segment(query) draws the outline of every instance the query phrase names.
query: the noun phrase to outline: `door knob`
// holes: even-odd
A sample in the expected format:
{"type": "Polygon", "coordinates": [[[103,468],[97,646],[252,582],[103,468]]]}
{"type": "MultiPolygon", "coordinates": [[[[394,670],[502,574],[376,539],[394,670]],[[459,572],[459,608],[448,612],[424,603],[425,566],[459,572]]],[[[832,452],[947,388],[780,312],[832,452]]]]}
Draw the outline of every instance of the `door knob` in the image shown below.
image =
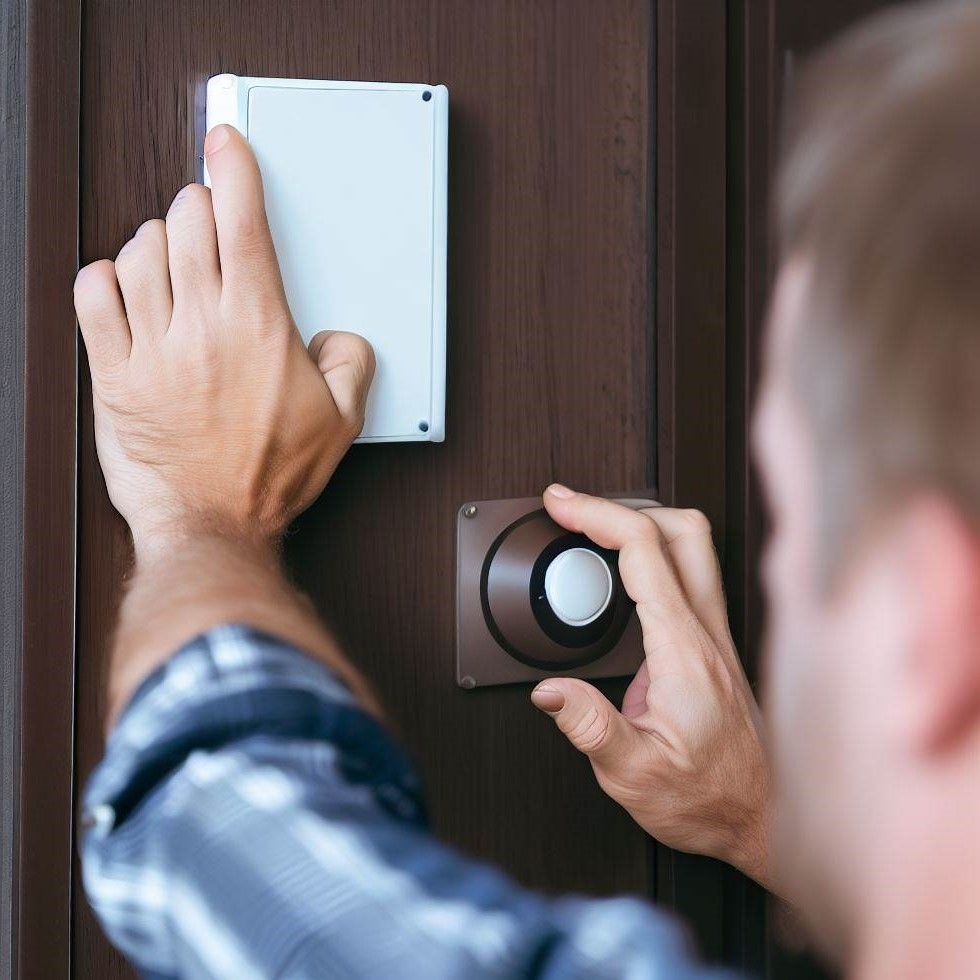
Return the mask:
{"type": "MultiPolygon", "coordinates": [[[[458,516],[457,589],[457,683],[467,688],[535,679],[557,673],[586,677],[617,676],[634,672],[643,658],[642,641],[633,608],[618,575],[617,554],[557,525],[541,506],[539,497],[514,500],[482,501],[464,505],[458,516]]],[[[637,507],[655,505],[650,500],[630,498],[621,502],[637,507]]]]}

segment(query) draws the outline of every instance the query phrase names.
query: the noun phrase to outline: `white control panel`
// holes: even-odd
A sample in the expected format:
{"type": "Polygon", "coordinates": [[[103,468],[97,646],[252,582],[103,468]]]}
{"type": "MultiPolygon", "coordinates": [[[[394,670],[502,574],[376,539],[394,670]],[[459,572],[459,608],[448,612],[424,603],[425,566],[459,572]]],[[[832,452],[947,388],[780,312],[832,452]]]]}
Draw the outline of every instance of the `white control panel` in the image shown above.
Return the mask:
{"type": "Polygon", "coordinates": [[[268,214],[291,310],[305,341],[322,329],[343,329],[364,335],[376,349],[377,369],[360,442],[443,441],[445,429],[446,304],[446,246],[448,91],[440,85],[257,78],[223,74],[212,77],[207,84],[206,127],[229,122],[248,138],[262,169],[268,214]]]}

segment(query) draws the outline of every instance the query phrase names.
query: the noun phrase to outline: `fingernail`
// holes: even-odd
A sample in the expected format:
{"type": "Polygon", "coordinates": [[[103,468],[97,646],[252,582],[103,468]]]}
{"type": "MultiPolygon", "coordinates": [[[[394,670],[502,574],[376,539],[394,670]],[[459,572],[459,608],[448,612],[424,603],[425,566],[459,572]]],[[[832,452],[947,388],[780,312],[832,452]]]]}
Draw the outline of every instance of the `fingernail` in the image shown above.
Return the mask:
{"type": "Polygon", "coordinates": [[[574,491],[559,483],[554,483],[547,488],[547,492],[558,498],[566,499],[574,496],[574,491]]]}
{"type": "Polygon", "coordinates": [[[230,134],[230,127],[224,124],[212,128],[207,134],[204,145],[205,154],[212,154],[221,148],[228,141],[230,134]]]}
{"type": "Polygon", "coordinates": [[[565,702],[565,698],[563,694],[555,689],[544,686],[539,686],[532,691],[531,698],[532,703],[538,708],[549,713],[554,713],[561,710],[564,706],[565,702]]]}

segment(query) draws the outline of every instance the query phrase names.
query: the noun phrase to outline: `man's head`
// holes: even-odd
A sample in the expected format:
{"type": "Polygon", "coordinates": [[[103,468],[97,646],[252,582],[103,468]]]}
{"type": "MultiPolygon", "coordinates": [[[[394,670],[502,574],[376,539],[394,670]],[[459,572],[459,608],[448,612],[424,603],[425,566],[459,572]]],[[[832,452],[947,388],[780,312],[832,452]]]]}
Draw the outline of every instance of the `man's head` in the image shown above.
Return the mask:
{"type": "Polygon", "coordinates": [[[824,944],[841,954],[873,904],[906,874],[980,857],[980,432],[980,5],[945,4],[886,13],[860,27],[816,56],[795,83],[776,198],[783,260],[771,314],[764,381],[756,421],[756,445],[774,519],[764,570],[770,605],[767,707],[774,734],[778,786],[777,855],[791,887],[801,895],[824,944]]]}

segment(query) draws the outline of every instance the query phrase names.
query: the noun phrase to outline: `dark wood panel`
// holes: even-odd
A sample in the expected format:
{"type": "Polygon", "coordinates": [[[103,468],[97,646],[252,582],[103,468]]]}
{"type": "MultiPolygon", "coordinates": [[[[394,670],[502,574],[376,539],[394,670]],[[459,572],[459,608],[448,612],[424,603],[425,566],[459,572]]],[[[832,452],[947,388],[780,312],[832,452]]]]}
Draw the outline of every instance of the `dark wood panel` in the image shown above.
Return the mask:
{"type": "Polygon", "coordinates": [[[13,976],[16,961],[17,933],[16,925],[18,865],[17,837],[19,800],[20,694],[22,643],[23,444],[25,266],[24,215],[26,168],[26,60],[27,38],[26,9],[22,2],[0,5],[0,131],[5,135],[0,142],[0,309],[4,310],[6,329],[0,332],[0,652],[0,811],[0,976],[13,976]]]}
{"type": "Polygon", "coordinates": [[[76,399],[76,334],[71,292],[77,261],[77,228],[79,14],[78,3],[37,0],[26,5],[26,115],[24,225],[23,413],[22,524],[19,771],[16,825],[17,855],[15,902],[17,976],[65,976],[69,970],[71,917],[72,789],[76,399]]]}
{"type": "MultiPolygon", "coordinates": [[[[730,545],[726,505],[726,334],[725,311],[726,267],[725,245],[726,173],[725,117],[726,109],[726,6],[713,0],[662,0],[657,6],[656,158],[657,162],[657,289],[658,481],[664,503],[702,509],[712,522],[716,544],[724,556],[730,545]]],[[[743,910],[741,877],[715,862],[658,848],[657,897],[689,922],[705,955],[712,960],[741,961],[740,949],[728,939],[727,923],[741,921],[743,910]],[[736,891],[731,893],[727,882],[736,881],[736,891]]]]}
{"type": "MultiPolygon", "coordinates": [[[[111,255],[141,221],[164,210],[177,187],[193,177],[193,82],[214,72],[446,82],[450,91],[450,214],[448,436],[443,446],[356,446],[317,505],[298,524],[288,543],[289,565],[374,681],[421,764],[438,832],[467,851],[497,862],[531,885],[553,890],[649,892],[652,885],[652,852],[644,835],[596,789],[589,767],[529,704],[527,687],[463,692],[453,682],[454,519],[458,504],[467,499],[530,495],[555,478],[595,491],[648,487],[655,477],[650,435],[654,415],[650,122],[651,7],[640,0],[492,0],[488,2],[189,2],[150,4],[87,0],[83,38],[82,258],[111,255]]],[[[99,757],[106,641],[129,556],[124,529],[108,503],[95,460],[87,383],[84,370],[81,397],[77,763],[83,778],[99,757]]],[[[125,974],[80,901],[76,918],[75,974],[101,977],[125,974]]],[[[614,697],[624,689],[619,682],[605,686],[614,697]]]]}

